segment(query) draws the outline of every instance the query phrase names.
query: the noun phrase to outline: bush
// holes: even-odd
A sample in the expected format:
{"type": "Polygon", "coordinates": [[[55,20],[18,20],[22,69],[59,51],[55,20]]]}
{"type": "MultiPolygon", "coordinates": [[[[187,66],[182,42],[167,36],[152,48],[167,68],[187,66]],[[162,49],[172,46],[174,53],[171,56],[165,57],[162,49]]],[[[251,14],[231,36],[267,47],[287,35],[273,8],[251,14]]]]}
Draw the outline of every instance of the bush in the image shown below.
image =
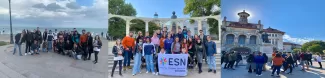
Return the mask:
{"type": "Polygon", "coordinates": [[[9,44],[8,42],[0,41],[0,46],[3,46],[9,44]]]}

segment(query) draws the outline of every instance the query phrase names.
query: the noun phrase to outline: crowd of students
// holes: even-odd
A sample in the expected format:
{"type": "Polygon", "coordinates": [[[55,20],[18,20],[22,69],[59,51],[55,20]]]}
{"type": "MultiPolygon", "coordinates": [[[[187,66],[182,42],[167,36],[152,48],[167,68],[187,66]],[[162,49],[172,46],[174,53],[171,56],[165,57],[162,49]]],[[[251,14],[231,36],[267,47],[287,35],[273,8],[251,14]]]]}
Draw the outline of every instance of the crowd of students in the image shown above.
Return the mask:
{"type": "Polygon", "coordinates": [[[39,28],[38,26],[36,30],[35,28],[34,31],[27,30],[23,30],[22,32],[15,35],[14,40],[15,38],[15,43],[13,55],[14,53],[15,55],[17,47],[19,50],[19,55],[22,56],[21,49],[21,47],[22,43],[26,43],[25,51],[25,55],[32,55],[37,54],[37,55],[41,52],[47,52],[51,51],[56,52],[63,55],[67,55],[76,59],[91,60],[91,55],[93,52],[95,56],[95,60],[93,62],[95,65],[98,61],[98,54],[100,51],[102,44],[100,37],[97,35],[93,37],[90,32],[86,32],[86,30],[82,30],[82,34],[79,34],[77,30],[74,28],[71,32],[69,31],[58,31],[56,28],[53,33],[51,29],[48,32],[47,28],[42,34],[39,28]]]}
{"type": "Polygon", "coordinates": [[[162,31],[160,30],[156,30],[151,37],[147,31],[143,37],[142,32],[138,32],[136,39],[133,38],[133,34],[132,32],[121,40],[117,40],[113,48],[114,60],[114,64],[112,70],[111,76],[113,77],[115,68],[119,63],[119,74],[122,75],[121,70],[125,71],[128,69],[132,69],[130,66],[130,60],[132,59],[134,60],[134,64],[132,74],[133,76],[137,74],[141,73],[141,68],[144,64],[148,74],[150,71],[152,74],[159,75],[158,60],[158,53],[165,54],[188,54],[189,56],[188,66],[192,69],[197,65],[199,69],[199,73],[202,73],[202,63],[204,58],[208,64],[209,68],[208,72],[212,72],[216,73],[216,62],[215,58],[216,54],[216,43],[212,41],[210,35],[204,35],[201,29],[199,35],[192,36],[191,31],[187,30],[184,25],[183,31],[180,27],[178,30],[178,33],[174,33],[171,31],[167,32],[167,27],[164,27],[162,31]],[[124,62],[122,66],[122,61],[124,62]]]}
{"type": "MultiPolygon", "coordinates": [[[[284,72],[282,73],[288,72],[285,74],[292,74],[294,68],[299,66],[299,64],[302,68],[301,71],[309,70],[309,66],[310,66],[313,64],[312,59],[314,59],[318,63],[320,67],[318,68],[322,69],[322,63],[321,65],[322,60],[322,56],[319,54],[315,57],[309,52],[288,53],[286,53],[275,51],[272,55],[271,60],[272,66],[271,64],[272,75],[270,76],[274,76],[275,71],[276,72],[276,76],[279,77],[280,72],[284,72]],[[283,71],[279,71],[282,67],[283,71]],[[286,70],[290,69],[289,70],[289,71],[286,70]]],[[[254,51],[253,53],[248,55],[246,60],[247,64],[247,66],[246,64],[249,73],[251,73],[255,72],[256,74],[256,76],[261,76],[263,71],[267,70],[266,66],[268,62],[269,57],[264,53],[258,52],[256,55],[254,51]]],[[[224,53],[222,57],[222,61],[220,62],[224,62],[226,63],[224,67],[224,69],[231,69],[235,70],[233,67],[235,61],[237,62],[236,65],[237,66],[237,63],[240,62],[240,60],[242,60],[240,53],[233,52],[231,53],[224,53]]]]}

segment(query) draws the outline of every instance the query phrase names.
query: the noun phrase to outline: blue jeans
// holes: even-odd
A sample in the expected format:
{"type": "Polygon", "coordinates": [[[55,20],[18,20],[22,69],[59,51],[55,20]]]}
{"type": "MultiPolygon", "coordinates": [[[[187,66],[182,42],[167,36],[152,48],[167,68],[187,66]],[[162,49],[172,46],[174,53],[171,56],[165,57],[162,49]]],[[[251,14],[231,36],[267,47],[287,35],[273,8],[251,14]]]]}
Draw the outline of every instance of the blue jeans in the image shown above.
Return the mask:
{"type": "Polygon", "coordinates": [[[263,66],[265,64],[262,64],[256,63],[256,73],[257,75],[261,75],[262,74],[263,66]]]}
{"type": "Polygon", "coordinates": [[[167,55],[168,54],[172,54],[170,49],[165,49],[167,55]]]}
{"type": "Polygon", "coordinates": [[[207,61],[209,69],[217,70],[216,69],[216,60],[215,56],[207,56],[207,61]]]}
{"type": "Polygon", "coordinates": [[[141,58],[142,54],[140,53],[136,53],[135,57],[134,58],[134,65],[132,74],[135,74],[140,72],[141,71],[140,66],[141,68],[141,62],[142,64],[141,58]]]}
{"type": "Polygon", "coordinates": [[[153,56],[151,55],[145,55],[146,64],[146,68],[148,72],[151,72],[149,71],[154,72],[154,67],[153,63],[154,65],[153,60],[153,56]]]}
{"type": "Polygon", "coordinates": [[[48,41],[48,51],[51,51],[52,49],[52,44],[53,46],[52,41],[48,41]]]}
{"type": "MultiPolygon", "coordinates": [[[[131,51],[124,50],[124,61],[123,66],[130,66],[130,62],[131,58],[130,59],[131,55],[131,51]]],[[[132,50],[131,48],[130,50],[132,50]]]]}
{"type": "Polygon", "coordinates": [[[272,66],[274,67],[272,71],[272,74],[276,73],[275,72],[276,70],[278,76],[280,72],[281,65],[279,66],[272,66]]]}
{"type": "Polygon", "coordinates": [[[14,50],[13,54],[17,53],[16,52],[16,48],[20,49],[19,50],[20,57],[21,55],[22,57],[21,48],[21,44],[15,44],[14,46],[14,50]]]}

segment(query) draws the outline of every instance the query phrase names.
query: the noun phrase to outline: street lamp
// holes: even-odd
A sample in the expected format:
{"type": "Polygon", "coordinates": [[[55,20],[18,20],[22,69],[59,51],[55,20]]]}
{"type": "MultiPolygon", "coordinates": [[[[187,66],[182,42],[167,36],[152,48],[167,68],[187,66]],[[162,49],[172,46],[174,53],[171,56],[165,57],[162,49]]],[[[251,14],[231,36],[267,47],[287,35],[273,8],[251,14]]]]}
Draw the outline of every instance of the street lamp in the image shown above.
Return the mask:
{"type": "Polygon", "coordinates": [[[10,44],[13,44],[14,43],[13,40],[12,25],[12,21],[11,14],[11,0],[9,0],[9,8],[10,22],[10,44]]]}

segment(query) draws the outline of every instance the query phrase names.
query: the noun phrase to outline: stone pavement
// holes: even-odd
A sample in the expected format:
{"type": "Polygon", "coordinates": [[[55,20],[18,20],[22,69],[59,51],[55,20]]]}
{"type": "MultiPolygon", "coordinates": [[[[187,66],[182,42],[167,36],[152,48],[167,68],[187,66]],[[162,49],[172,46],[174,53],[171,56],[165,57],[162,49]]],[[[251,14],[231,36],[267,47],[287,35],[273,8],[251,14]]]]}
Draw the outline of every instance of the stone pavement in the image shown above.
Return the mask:
{"type": "MultiPolygon", "coordinates": [[[[208,71],[208,67],[204,62],[203,67],[203,73],[199,74],[198,75],[198,70],[197,66],[195,69],[190,69],[187,76],[185,77],[178,77],[181,78],[202,78],[206,77],[215,78],[221,78],[220,73],[221,75],[220,68],[220,63],[221,59],[219,53],[216,58],[217,60],[217,74],[210,73],[206,72],[208,71]]],[[[140,74],[135,75],[137,76],[132,76],[132,69],[127,69],[129,70],[125,71],[122,72],[123,76],[119,76],[118,72],[119,70],[118,71],[118,66],[117,66],[114,73],[114,77],[112,78],[174,78],[169,76],[164,76],[158,75],[160,76],[153,75],[150,73],[147,74],[145,69],[143,68],[141,71],[143,72],[140,74]]],[[[109,58],[108,65],[109,78],[111,78],[110,75],[112,70],[113,64],[113,57],[114,57],[111,51],[112,51],[112,46],[113,46],[115,42],[109,42],[109,47],[110,45],[108,52],[109,50],[108,54],[109,58]]],[[[131,66],[133,66],[133,59],[131,62],[131,66]]]]}
{"type": "MultiPolygon", "coordinates": [[[[103,41],[103,47],[98,55],[98,63],[93,65],[92,61],[94,60],[94,56],[92,56],[92,60],[85,61],[79,60],[74,60],[73,58],[66,56],[60,55],[56,53],[51,52],[47,53],[45,52],[41,52],[40,55],[35,55],[19,56],[19,52],[12,56],[13,49],[13,45],[1,46],[0,49],[1,50],[0,55],[0,78],[107,78],[108,76],[107,62],[106,62],[108,58],[107,53],[108,52],[106,47],[108,47],[108,41],[104,40],[103,41]],[[2,72],[4,71],[8,71],[13,74],[18,76],[14,77],[7,73],[9,72],[2,72]]],[[[25,49],[24,45],[23,44],[22,51],[23,53],[25,49]]]]}
{"type": "MultiPolygon", "coordinates": [[[[222,75],[221,73],[222,78],[263,78],[261,77],[266,78],[277,78],[274,76],[275,77],[271,76],[271,74],[272,70],[268,70],[264,72],[262,72],[262,76],[256,76],[256,74],[254,73],[250,73],[246,72],[249,70],[246,70],[246,66],[240,66],[236,68],[235,69],[237,70],[233,70],[221,69],[222,75]]],[[[317,65],[319,64],[315,62],[312,64],[315,66],[309,69],[311,70],[307,71],[300,71],[302,68],[299,66],[293,69],[293,74],[280,73],[280,78],[308,78],[306,77],[311,78],[325,78],[325,69],[319,69],[315,68],[320,66],[317,65]]],[[[324,64],[325,64],[325,62],[321,63],[324,64]]],[[[267,67],[270,68],[270,66],[267,67]]],[[[289,73],[289,70],[288,71],[289,73]]]]}

